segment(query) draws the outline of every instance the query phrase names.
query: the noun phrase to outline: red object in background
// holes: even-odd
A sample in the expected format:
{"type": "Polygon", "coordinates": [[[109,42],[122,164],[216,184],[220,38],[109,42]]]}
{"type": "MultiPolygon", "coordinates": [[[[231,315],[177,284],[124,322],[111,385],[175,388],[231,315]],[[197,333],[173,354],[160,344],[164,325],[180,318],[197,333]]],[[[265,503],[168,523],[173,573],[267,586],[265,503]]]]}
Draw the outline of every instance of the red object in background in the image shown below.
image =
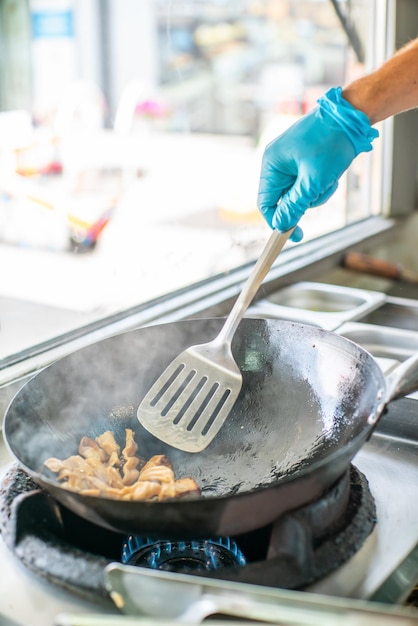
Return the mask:
{"type": "Polygon", "coordinates": [[[88,222],[73,215],[68,215],[68,220],[70,231],[70,240],[74,250],[79,250],[80,248],[89,249],[93,249],[95,246],[101,234],[110,221],[115,206],[111,206],[102,213],[96,220],[88,222]]]}
{"type": "Polygon", "coordinates": [[[62,164],[61,163],[56,161],[57,162],[52,162],[42,169],[41,174],[46,175],[53,175],[62,174],[63,170],[62,164]]]}

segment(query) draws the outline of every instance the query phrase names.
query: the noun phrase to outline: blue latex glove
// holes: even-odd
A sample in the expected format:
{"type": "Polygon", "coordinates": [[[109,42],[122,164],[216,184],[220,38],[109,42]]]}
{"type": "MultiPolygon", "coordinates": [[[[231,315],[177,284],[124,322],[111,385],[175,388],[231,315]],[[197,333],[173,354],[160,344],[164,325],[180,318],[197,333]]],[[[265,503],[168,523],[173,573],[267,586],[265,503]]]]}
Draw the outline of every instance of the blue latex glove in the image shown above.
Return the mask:
{"type": "MultiPolygon", "coordinates": [[[[341,87],[330,90],[318,100],[319,106],[299,120],[266,147],[263,157],[258,196],[258,207],[270,226],[283,232],[296,225],[308,208],[316,207],[326,202],[336,190],[341,176],[358,154],[372,149],[371,143],[379,134],[377,130],[372,128],[366,115],[355,108],[343,98],[341,87]]],[[[292,241],[301,241],[303,234],[301,228],[297,226],[291,237],[292,241]]]]}

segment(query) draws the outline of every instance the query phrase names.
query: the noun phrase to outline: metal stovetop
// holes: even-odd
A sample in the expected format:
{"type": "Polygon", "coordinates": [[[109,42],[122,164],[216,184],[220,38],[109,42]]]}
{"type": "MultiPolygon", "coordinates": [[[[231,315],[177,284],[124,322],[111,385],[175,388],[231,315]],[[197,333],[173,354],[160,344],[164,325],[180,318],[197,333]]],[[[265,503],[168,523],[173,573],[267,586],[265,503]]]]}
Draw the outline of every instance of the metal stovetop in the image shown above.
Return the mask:
{"type": "MultiPolygon", "coordinates": [[[[361,625],[383,624],[383,616],[390,618],[391,626],[403,624],[418,624],[418,611],[413,608],[413,616],[406,621],[393,615],[394,608],[402,612],[402,605],[418,581],[418,400],[416,395],[391,403],[388,411],[381,419],[371,438],[354,458],[353,463],[367,478],[376,503],[377,523],[373,532],[352,559],[332,574],[309,588],[308,593],[277,590],[261,591],[276,603],[290,607],[304,607],[304,612],[299,621],[280,621],[284,625],[313,626],[338,623],[361,625]],[[350,609],[359,603],[364,607],[378,607],[379,615],[366,614],[361,621],[342,622],[333,609],[350,614],[350,609]],[[323,612],[328,605],[332,621],[326,621],[323,612]],[[313,610],[314,604],[320,611],[313,610]]],[[[116,617],[122,615],[116,606],[84,600],[54,586],[27,570],[5,546],[0,535],[1,584],[0,589],[0,623],[5,625],[56,626],[63,624],[83,626],[110,623],[117,626],[116,617]],[[78,622],[71,618],[61,622],[57,616],[63,614],[79,615],[78,622]],[[86,620],[96,615],[100,616],[98,622],[86,620]]],[[[344,331],[344,323],[360,321],[359,317],[344,319],[340,313],[327,315],[327,322],[337,332],[344,331]]],[[[0,435],[0,478],[10,466],[12,460],[0,435]]],[[[229,592],[250,595],[248,585],[221,582],[221,585],[233,585],[229,592]]],[[[10,398],[10,387],[0,388],[0,406],[5,406],[10,398]]],[[[187,615],[188,623],[198,623],[202,618],[202,612],[196,609],[187,615]]],[[[373,300],[364,304],[372,310],[384,303],[373,300]]],[[[392,357],[389,345],[384,345],[385,351],[377,356],[392,357]]],[[[358,333],[362,328],[355,325],[346,329],[347,333],[358,333]]],[[[390,335],[383,329],[381,335],[387,344],[390,335]]],[[[383,369],[390,366],[394,358],[386,358],[383,369]]],[[[138,612],[135,601],[129,607],[138,612]]],[[[312,298],[312,289],[303,292],[312,298]]],[[[157,609],[161,600],[155,597],[157,609]]],[[[404,355],[396,355],[397,362],[404,355]]],[[[127,602],[124,610],[129,612],[127,602]]],[[[217,580],[210,583],[216,586],[217,580]]]]}
{"type": "MultiPolygon", "coordinates": [[[[354,464],[366,475],[376,502],[377,522],[375,529],[358,553],[346,564],[326,578],[311,587],[308,592],[338,598],[347,598],[383,602],[389,604],[403,604],[418,579],[417,554],[416,547],[418,543],[418,500],[417,495],[418,471],[418,400],[407,398],[393,403],[370,439],[354,459],[354,464]]],[[[7,549],[0,539],[0,561],[2,565],[2,583],[0,587],[0,612],[5,624],[30,624],[34,626],[54,626],[58,613],[109,615],[109,605],[101,606],[99,602],[88,602],[54,587],[25,569],[7,549]]],[[[2,438],[0,444],[0,473],[10,466],[11,460],[2,438]]],[[[114,616],[119,613],[115,605],[114,616]]]]}

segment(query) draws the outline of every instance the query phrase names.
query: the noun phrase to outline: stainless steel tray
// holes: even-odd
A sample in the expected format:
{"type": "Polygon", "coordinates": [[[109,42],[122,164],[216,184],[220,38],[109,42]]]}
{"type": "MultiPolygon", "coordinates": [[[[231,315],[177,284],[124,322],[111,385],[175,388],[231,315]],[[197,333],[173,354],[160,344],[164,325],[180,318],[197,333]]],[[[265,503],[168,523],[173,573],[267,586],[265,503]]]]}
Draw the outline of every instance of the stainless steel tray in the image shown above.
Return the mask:
{"type": "Polygon", "coordinates": [[[346,337],[361,346],[376,357],[391,359],[401,362],[418,352],[418,332],[415,332],[397,328],[367,324],[359,322],[350,322],[344,324],[336,330],[337,333],[346,337]]]}
{"type": "Polygon", "coordinates": [[[377,325],[418,332],[418,300],[403,298],[387,297],[383,304],[372,311],[368,311],[366,315],[361,318],[356,318],[362,322],[377,325]]]}
{"type": "Polygon", "coordinates": [[[386,295],[382,293],[342,286],[312,282],[300,282],[282,289],[255,303],[247,311],[247,317],[262,317],[275,318],[295,321],[309,324],[333,331],[346,322],[356,320],[365,316],[379,307],[386,301],[386,295]]]}
{"type": "MultiPolygon", "coordinates": [[[[414,354],[418,352],[418,332],[410,331],[397,328],[375,325],[358,322],[350,322],[343,325],[336,330],[337,333],[349,339],[367,350],[376,360],[385,374],[392,370],[398,365],[414,354]]],[[[408,396],[418,399],[418,391],[408,396]]]]}

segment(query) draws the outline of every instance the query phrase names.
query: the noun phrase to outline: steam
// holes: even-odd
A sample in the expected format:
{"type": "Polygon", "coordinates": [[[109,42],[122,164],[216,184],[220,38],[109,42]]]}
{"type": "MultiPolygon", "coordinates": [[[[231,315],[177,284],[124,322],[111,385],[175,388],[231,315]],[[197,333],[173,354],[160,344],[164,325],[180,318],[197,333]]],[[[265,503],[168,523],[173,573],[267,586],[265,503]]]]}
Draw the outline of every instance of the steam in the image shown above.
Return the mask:
{"type": "MultiPolygon", "coordinates": [[[[326,363],[318,352],[321,337],[319,331],[278,321],[244,319],[235,336],[233,346],[238,362],[246,365],[242,394],[218,435],[206,450],[198,454],[185,453],[169,446],[152,437],[138,422],[136,412],[142,398],[167,365],[177,354],[190,345],[211,340],[221,328],[223,320],[195,320],[157,325],[128,332],[102,341],[69,355],[38,374],[22,388],[10,405],[5,422],[5,434],[12,450],[19,461],[32,472],[47,473],[42,461],[51,456],[63,459],[77,452],[81,436],[95,437],[110,429],[121,446],[125,439],[125,428],[133,428],[141,457],[149,458],[155,454],[165,454],[171,459],[177,479],[191,475],[199,484],[205,496],[216,496],[240,493],[287,478],[349,440],[353,431],[343,419],[343,410],[354,402],[352,394],[337,402],[341,390],[338,386],[338,377],[333,376],[334,385],[330,390],[328,381],[327,395],[334,398],[330,408],[335,421],[334,429],[324,418],[330,419],[329,402],[323,400],[323,387],[313,374],[317,369],[319,357],[321,377],[326,376],[326,363]],[[319,346],[313,348],[313,337],[319,346]],[[258,352],[264,358],[255,358],[258,352]]],[[[345,393],[351,393],[349,384],[345,393]]]]}

